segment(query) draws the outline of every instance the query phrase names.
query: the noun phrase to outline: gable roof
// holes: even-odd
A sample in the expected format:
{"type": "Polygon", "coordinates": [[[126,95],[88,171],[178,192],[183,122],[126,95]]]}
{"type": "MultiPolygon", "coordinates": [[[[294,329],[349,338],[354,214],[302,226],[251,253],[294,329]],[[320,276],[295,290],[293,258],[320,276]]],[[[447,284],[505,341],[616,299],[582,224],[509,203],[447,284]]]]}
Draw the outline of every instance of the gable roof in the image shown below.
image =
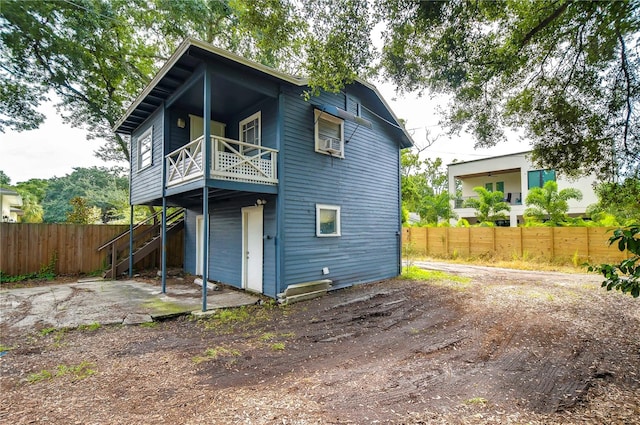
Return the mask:
{"type": "MultiPolygon", "coordinates": [[[[125,113],[116,123],[112,129],[117,133],[130,134],[143,122],[184,83],[196,72],[203,59],[216,59],[234,63],[255,71],[268,78],[298,86],[303,87],[308,85],[308,79],[291,75],[242,57],[233,53],[198,40],[186,38],[129,107],[125,113]]],[[[368,92],[367,100],[378,103],[379,107],[373,113],[392,127],[393,131],[403,148],[412,146],[414,143],[411,137],[395,115],[375,86],[361,79],[357,79],[352,85],[364,88],[364,92],[368,92]]]]}

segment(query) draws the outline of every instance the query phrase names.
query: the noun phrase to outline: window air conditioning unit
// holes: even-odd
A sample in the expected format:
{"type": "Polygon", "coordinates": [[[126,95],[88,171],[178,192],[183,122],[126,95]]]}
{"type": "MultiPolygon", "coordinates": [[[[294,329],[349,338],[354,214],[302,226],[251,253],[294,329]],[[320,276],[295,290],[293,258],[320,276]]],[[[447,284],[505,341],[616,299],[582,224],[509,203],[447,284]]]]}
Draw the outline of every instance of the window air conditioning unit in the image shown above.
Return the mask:
{"type": "Polygon", "coordinates": [[[342,151],[341,140],[334,138],[327,138],[322,140],[320,148],[327,153],[339,155],[342,151]]]}

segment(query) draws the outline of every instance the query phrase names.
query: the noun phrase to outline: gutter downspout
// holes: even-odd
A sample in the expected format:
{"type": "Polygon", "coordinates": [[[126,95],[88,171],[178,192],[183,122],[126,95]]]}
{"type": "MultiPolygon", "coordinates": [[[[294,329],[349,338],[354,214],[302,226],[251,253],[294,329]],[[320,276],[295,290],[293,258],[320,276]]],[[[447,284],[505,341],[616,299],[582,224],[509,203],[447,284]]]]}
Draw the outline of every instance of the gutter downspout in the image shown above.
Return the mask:
{"type": "Polygon", "coordinates": [[[285,210],[284,205],[285,201],[284,196],[285,191],[284,184],[284,152],[284,107],[285,100],[283,92],[281,87],[278,95],[276,136],[278,152],[277,162],[278,178],[278,191],[276,201],[276,227],[275,250],[276,257],[275,272],[275,288],[274,299],[277,299],[279,293],[283,291],[282,273],[284,258],[284,245],[283,241],[284,219],[283,214],[285,210]]]}

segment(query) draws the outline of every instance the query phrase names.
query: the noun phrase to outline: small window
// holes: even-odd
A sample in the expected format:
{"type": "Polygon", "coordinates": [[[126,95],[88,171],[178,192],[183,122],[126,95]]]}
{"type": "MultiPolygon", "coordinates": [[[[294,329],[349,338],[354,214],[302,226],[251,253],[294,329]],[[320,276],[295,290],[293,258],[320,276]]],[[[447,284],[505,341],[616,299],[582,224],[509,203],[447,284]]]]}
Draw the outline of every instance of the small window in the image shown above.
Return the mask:
{"type": "Polygon", "coordinates": [[[528,189],[539,187],[543,187],[547,181],[556,181],[556,174],[554,170],[537,170],[533,171],[528,171],[528,189]]]}
{"type": "Polygon", "coordinates": [[[153,127],[148,128],[142,135],[138,137],[137,142],[137,153],[138,171],[148,167],[152,165],[152,153],[153,139],[152,135],[153,131],[153,127]]]}
{"type": "Polygon", "coordinates": [[[242,142],[259,146],[261,145],[261,111],[258,112],[239,122],[239,127],[240,141],[242,142]]]}
{"type": "Polygon", "coordinates": [[[316,236],[321,237],[326,237],[341,236],[340,221],[340,207],[338,206],[316,204],[316,236]]]}
{"type": "Polygon", "coordinates": [[[485,189],[490,192],[493,192],[493,183],[485,183],[485,189]]]}
{"type": "Polygon", "coordinates": [[[496,183],[496,191],[502,192],[504,195],[504,182],[501,181],[496,183]]]}
{"type": "Polygon", "coordinates": [[[344,158],[344,125],[343,120],[321,111],[315,109],[314,113],[315,121],[315,151],[321,153],[342,158],[344,158]]]}

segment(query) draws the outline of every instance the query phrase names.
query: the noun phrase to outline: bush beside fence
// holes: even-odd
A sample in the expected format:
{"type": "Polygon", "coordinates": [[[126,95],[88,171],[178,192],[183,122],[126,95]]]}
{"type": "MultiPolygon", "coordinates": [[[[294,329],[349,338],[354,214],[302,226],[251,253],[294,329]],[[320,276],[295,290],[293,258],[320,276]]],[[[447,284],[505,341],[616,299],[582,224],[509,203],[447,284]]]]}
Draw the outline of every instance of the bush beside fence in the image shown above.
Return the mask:
{"type": "Polygon", "coordinates": [[[435,228],[423,227],[404,227],[402,235],[403,251],[409,250],[412,254],[439,257],[454,257],[469,258],[487,256],[508,260],[513,259],[533,258],[548,261],[566,261],[581,264],[585,262],[601,263],[606,262],[619,262],[627,256],[617,249],[617,245],[609,246],[608,240],[612,233],[613,228],[584,227],[473,227],[466,228],[440,227],[435,228]]]}
{"type": "MultiPolygon", "coordinates": [[[[103,270],[107,263],[107,251],[98,252],[96,248],[129,229],[129,225],[92,225],[0,223],[0,270],[7,275],[22,275],[36,272],[54,261],[55,274],[87,274],[103,270]]],[[[182,267],[183,259],[183,231],[167,241],[167,264],[172,267],[182,267]]],[[[160,253],[156,252],[141,261],[133,267],[138,270],[159,265],[160,253]]]]}

